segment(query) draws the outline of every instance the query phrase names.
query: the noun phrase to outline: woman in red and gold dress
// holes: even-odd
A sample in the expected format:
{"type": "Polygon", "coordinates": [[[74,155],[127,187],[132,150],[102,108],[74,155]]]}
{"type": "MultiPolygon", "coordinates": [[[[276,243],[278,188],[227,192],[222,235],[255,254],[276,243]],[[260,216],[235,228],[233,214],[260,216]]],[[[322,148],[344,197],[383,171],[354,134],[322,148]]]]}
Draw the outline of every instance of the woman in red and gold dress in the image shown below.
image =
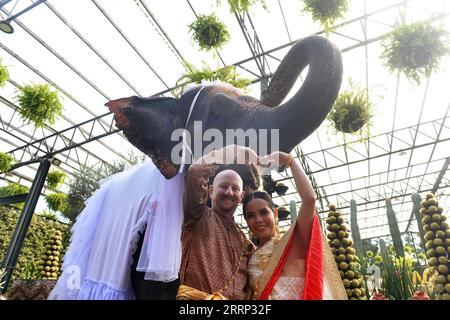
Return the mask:
{"type": "Polygon", "coordinates": [[[320,300],[325,299],[346,300],[347,296],[330,249],[326,241],[324,241],[318,217],[315,211],[315,193],[306,175],[299,164],[291,155],[281,152],[275,152],[259,159],[262,165],[272,168],[285,168],[290,167],[298,193],[302,201],[297,220],[283,236],[279,233],[276,222],[276,210],[271,198],[266,192],[257,191],[244,197],[243,206],[244,216],[251,232],[258,238],[258,248],[250,259],[248,265],[249,284],[252,290],[252,299],[293,300],[320,300]]]}

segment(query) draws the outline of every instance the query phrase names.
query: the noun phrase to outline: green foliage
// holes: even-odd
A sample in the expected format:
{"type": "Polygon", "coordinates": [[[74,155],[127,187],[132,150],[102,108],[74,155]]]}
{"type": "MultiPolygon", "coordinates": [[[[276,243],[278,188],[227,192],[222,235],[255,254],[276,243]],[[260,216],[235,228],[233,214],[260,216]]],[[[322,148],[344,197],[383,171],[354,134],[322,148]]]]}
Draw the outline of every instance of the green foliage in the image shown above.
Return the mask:
{"type": "Polygon", "coordinates": [[[81,211],[84,209],[86,200],[100,187],[99,182],[107,177],[111,176],[113,174],[124,171],[131,166],[142,163],[146,160],[146,156],[140,153],[138,155],[132,152],[128,154],[128,161],[114,161],[112,166],[92,168],[88,166],[81,167],[80,171],[75,172],[72,178],[69,182],[69,191],[67,195],[66,204],[62,212],[63,216],[73,222],[81,211]]]}
{"type": "MultiPolygon", "coordinates": [[[[41,277],[36,273],[39,260],[46,250],[46,245],[53,233],[53,230],[60,230],[63,236],[62,244],[61,259],[68,246],[70,237],[70,225],[60,223],[35,214],[32,219],[20,253],[16,267],[13,274],[13,280],[18,279],[37,279],[41,277]]],[[[0,261],[2,261],[20,214],[17,210],[0,206],[0,261]]]]}
{"type": "Polygon", "coordinates": [[[251,84],[250,79],[240,78],[236,71],[235,66],[230,66],[216,70],[213,70],[207,65],[205,63],[202,69],[197,69],[190,65],[186,69],[192,71],[189,71],[178,79],[176,84],[179,89],[176,95],[180,96],[187,84],[192,83],[197,83],[201,84],[202,80],[211,81],[219,80],[223,82],[228,83],[237,88],[244,88],[251,84]]]}
{"type": "Polygon", "coordinates": [[[389,228],[393,242],[393,245],[396,255],[400,257],[404,257],[405,255],[405,251],[398,224],[395,214],[393,210],[392,204],[390,199],[386,199],[386,209],[387,217],[389,228]]]}
{"type": "MultiPolygon", "coordinates": [[[[266,5],[265,0],[227,0],[230,7],[231,14],[232,13],[236,12],[243,13],[248,13],[251,7],[255,5],[255,4],[259,2],[263,8],[267,10],[267,6],[266,5]]],[[[216,1],[219,5],[220,1],[220,0],[216,1]]]]}
{"type": "Polygon", "coordinates": [[[49,194],[45,196],[45,198],[47,205],[50,210],[63,212],[65,209],[67,205],[67,195],[63,193],[52,193],[54,194],[49,194]]]}
{"type": "Polygon", "coordinates": [[[0,87],[3,87],[6,83],[9,78],[9,72],[7,68],[2,63],[0,58],[0,87]]]}
{"type": "Polygon", "coordinates": [[[418,259],[422,261],[426,261],[426,257],[425,253],[421,252],[420,252],[417,257],[418,257],[418,259]]]}
{"type": "Polygon", "coordinates": [[[413,296],[418,287],[418,284],[414,284],[413,278],[412,261],[404,257],[396,257],[396,254],[391,255],[388,250],[384,241],[380,240],[381,255],[383,262],[381,266],[382,284],[383,290],[386,297],[391,300],[406,300],[413,296]]]}
{"type": "Polygon", "coordinates": [[[99,187],[99,181],[105,178],[104,172],[92,168],[87,166],[83,166],[80,171],[74,173],[73,177],[69,183],[69,191],[67,197],[67,205],[62,212],[64,216],[74,222],[78,215],[85,207],[84,203],[99,187]]]}
{"type": "Polygon", "coordinates": [[[353,239],[356,252],[357,255],[360,256],[364,253],[362,253],[363,249],[362,244],[361,237],[358,224],[357,221],[357,208],[356,201],[352,198],[350,202],[351,208],[351,229],[352,237],[353,239]]]}
{"type": "Polygon", "coordinates": [[[362,239],[362,247],[364,252],[366,252],[371,251],[374,255],[378,254],[379,251],[378,244],[376,241],[372,241],[371,239],[362,239]]]}
{"type": "Polygon", "coordinates": [[[56,221],[58,221],[58,216],[53,212],[52,211],[48,211],[44,210],[44,211],[37,213],[36,214],[44,218],[56,221]]]}
{"type": "Polygon", "coordinates": [[[28,85],[22,88],[20,93],[17,97],[20,107],[19,113],[24,120],[32,121],[37,128],[44,127],[45,124],[54,124],[58,116],[62,115],[63,107],[59,100],[57,92],[51,91],[48,84],[39,84],[35,85],[28,85]]]}
{"type": "MultiPolygon", "coordinates": [[[[29,192],[29,188],[16,183],[11,182],[4,186],[0,187],[0,197],[12,196],[14,195],[25,194],[29,192]]],[[[24,205],[24,203],[15,203],[17,204],[12,204],[11,207],[14,207],[18,209],[22,209],[24,205]]]]}
{"type": "Polygon", "coordinates": [[[229,33],[225,24],[220,21],[214,13],[210,15],[199,15],[196,21],[188,25],[190,32],[194,32],[192,38],[199,46],[201,50],[208,51],[214,49],[219,49],[225,44],[229,41],[230,37],[229,33]]]}
{"type": "Polygon", "coordinates": [[[48,189],[55,190],[63,183],[64,183],[65,179],[67,176],[68,175],[64,172],[59,170],[51,170],[48,174],[46,180],[48,189]]]}
{"type": "Polygon", "coordinates": [[[334,24],[337,19],[343,18],[348,8],[348,0],[304,0],[304,7],[303,11],[312,14],[313,21],[318,22],[324,27],[326,34],[327,34],[331,31],[334,24]]]}
{"type": "Polygon", "coordinates": [[[14,157],[11,155],[6,153],[0,152],[0,173],[2,173],[6,172],[10,170],[15,161],[14,157]]]}
{"type": "Polygon", "coordinates": [[[417,22],[408,25],[404,24],[397,26],[390,34],[386,36],[382,43],[384,49],[381,57],[390,71],[399,71],[406,75],[407,79],[414,80],[418,85],[422,76],[428,77],[439,68],[440,61],[441,57],[449,53],[450,49],[448,41],[443,40],[446,34],[445,29],[433,26],[428,22],[417,22]]]}
{"type": "Polygon", "coordinates": [[[339,94],[332,109],[327,118],[333,125],[336,131],[346,134],[353,134],[357,133],[362,134],[362,128],[366,125],[369,129],[373,115],[372,106],[367,97],[366,92],[361,89],[351,85],[352,89],[348,91],[345,91],[339,94]]]}

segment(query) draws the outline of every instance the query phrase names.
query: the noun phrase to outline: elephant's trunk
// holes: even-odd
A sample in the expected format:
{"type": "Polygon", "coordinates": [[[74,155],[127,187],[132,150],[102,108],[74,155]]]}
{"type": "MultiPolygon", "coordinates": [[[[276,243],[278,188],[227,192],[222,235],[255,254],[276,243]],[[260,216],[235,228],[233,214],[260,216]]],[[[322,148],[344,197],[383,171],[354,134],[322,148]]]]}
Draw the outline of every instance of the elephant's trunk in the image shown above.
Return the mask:
{"type": "Polygon", "coordinates": [[[283,60],[274,75],[268,88],[262,95],[261,102],[267,106],[274,107],[270,113],[269,127],[280,130],[280,150],[289,152],[317,128],[323,121],[329,112],[338,94],[342,79],[342,59],[339,49],[326,38],[317,36],[311,36],[297,42],[283,60]],[[290,91],[303,69],[309,65],[307,76],[301,88],[289,101],[277,107],[290,91]]]}

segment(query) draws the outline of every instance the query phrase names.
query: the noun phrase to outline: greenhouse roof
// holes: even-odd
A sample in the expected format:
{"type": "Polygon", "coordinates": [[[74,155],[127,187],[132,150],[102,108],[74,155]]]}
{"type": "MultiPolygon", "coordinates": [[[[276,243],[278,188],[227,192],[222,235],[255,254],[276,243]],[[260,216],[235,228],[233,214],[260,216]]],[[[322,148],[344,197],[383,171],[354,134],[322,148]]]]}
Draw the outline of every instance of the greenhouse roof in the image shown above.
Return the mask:
{"type": "MultiPolygon", "coordinates": [[[[0,151],[12,153],[19,162],[26,162],[51,153],[62,162],[60,168],[70,175],[84,165],[92,166],[110,164],[119,159],[126,160],[128,153],[135,149],[114,125],[112,116],[104,106],[108,100],[130,96],[170,95],[178,79],[185,71],[186,62],[200,68],[205,63],[214,68],[235,65],[240,75],[253,80],[248,94],[259,99],[262,80],[270,77],[295,41],[311,34],[324,34],[320,25],[312,21],[310,14],[302,12],[302,1],[282,0],[266,0],[267,10],[256,4],[247,15],[231,13],[226,1],[182,0],[80,0],[76,1],[48,0],[21,15],[12,22],[14,34],[0,33],[0,57],[9,70],[10,79],[0,91],[0,151]],[[22,121],[18,112],[17,90],[31,83],[47,83],[60,92],[64,107],[63,116],[53,125],[38,129],[22,121]],[[199,15],[214,12],[228,27],[232,39],[221,50],[213,52],[200,51],[188,31],[188,26],[199,15]]],[[[339,47],[343,55],[344,69],[342,90],[348,89],[351,82],[367,90],[375,114],[369,138],[367,131],[361,136],[343,136],[334,132],[327,120],[293,151],[309,174],[318,196],[317,209],[321,217],[325,216],[327,205],[333,203],[347,215],[350,211],[350,200],[355,199],[358,210],[358,222],[362,239],[389,235],[385,200],[391,198],[401,232],[418,230],[412,216],[411,193],[418,192],[423,196],[430,191],[436,192],[446,213],[450,207],[449,190],[450,121],[448,113],[450,104],[449,78],[450,72],[450,56],[444,57],[439,71],[417,85],[400,74],[389,72],[380,57],[382,51],[381,38],[394,29],[398,21],[429,21],[450,30],[448,0],[371,1],[351,0],[345,18],[337,21],[335,30],[329,34],[329,39],[339,47]]],[[[15,169],[10,175],[1,174],[2,180],[30,185],[37,170],[37,163],[15,169]]],[[[274,197],[277,205],[288,205],[291,200],[299,201],[289,172],[272,174],[275,181],[281,181],[289,187],[287,195],[274,197]]],[[[1,21],[32,5],[32,0],[1,1],[1,21]]],[[[291,93],[301,86],[304,77],[300,77],[291,93]]]]}

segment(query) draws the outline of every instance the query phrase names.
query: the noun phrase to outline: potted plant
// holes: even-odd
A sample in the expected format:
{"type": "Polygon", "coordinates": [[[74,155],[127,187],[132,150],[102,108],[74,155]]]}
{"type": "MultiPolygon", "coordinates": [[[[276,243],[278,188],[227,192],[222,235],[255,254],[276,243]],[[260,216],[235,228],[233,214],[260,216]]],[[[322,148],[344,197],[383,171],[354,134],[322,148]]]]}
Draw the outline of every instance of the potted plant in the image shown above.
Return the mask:
{"type": "Polygon", "coordinates": [[[307,12],[312,14],[313,21],[318,22],[324,27],[326,35],[331,31],[336,20],[340,18],[343,18],[348,8],[348,0],[304,0],[304,7],[303,11],[307,12]]]}
{"type": "Polygon", "coordinates": [[[0,152],[0,173],[8,172],[11,168],[15,161],[14,157],[11,155],[6,153],[0,152]]]}
{"type": "Polygon", "coordinates": [[[66,205],[67,199],[67,195],[62,193],[54,193],[52,194],[46,195],[45,198],[47,205],[50,210],[57,211],[64,211],[66,205]]]}
{"type": "MultiPolygon", "coordinates": [[[[230,11],[233,13],[235,12],[244,13],[248,13],[251,7],[255,5],[258,1],[262,6],[263,8],[267,10],[267,6],[266,5],[265,0],[228,0],[228,3],[230,7],[230,11]]],[[[216,1],[219,5],[220,1],[220,0],[216,1]]]]}
{"type": "Polygon", "coordinates": [[[196,83],[200,84],[203,80],[208,81],[212,81],[219,80],[223,82],[227,83],[237,88],[244,88],[248,86],[252,82],[248,79],[242,78],[237,74],[235,66],[230,66],[216,70],[213,70],[212,68],[205,64],[201,69],[197,69],[190,65],[186,67],[187,73],[184,74],[178,79],[176,84],[178,88],[176,95],[180,95],[183,91],[187,84],[192,83],[196,83]]]}
{"type": "Polygon", "coordinates": [[[47,185],[48,188],[52,190],[56,190],[64,181],[67,176],[67,174],[61,171],[57,170],[51,170],[48,174],[46,179],[47,185]]]}
{"type": "Polygon", "coordinates": [[[362,90],[352,85],[350,91],[345,91],[339,94],[331,111],[328,116],[328,120],[332,123],[336,131],[346,134],[353,134],[358,133],[362,134],[362,129],[365,125],[369,129],[371,124],[370,122],[373,116],[372,106],[367,97],[367,94],[362,90]]]}
{"type": "Polygon", "coordinates": [[[19,113],[24,120],[32,121],[37,128],[42,127],[46,124],[54,124],[58,116],[61,116],[63,107],[59,99],[57,92],[51,91],[48,84],[38,84],[34,85],[28,85],[22,88],[20,93],[17,97],[20,107],[19,113]]]}
{"type": "Polygon", "coordinates": [[[1,59],[0,62],[0,87],[3,87],[6,83],[9,78],[9,73],[7,68],[1,63],[1,59]]]}
{"type": "Polygon", "coordinates": [[[412,297],[419,287],[418,283],[414,284],[413,277],[412,260],[405,257],[398,257],[395,252],[390,253],[384,241],[380,239],[380,245],[383,264],[381,265],[382,287],[384,293],[389,300],[407,300],[412,297]]]}
{"type": "Polygon", "coordinates": [[[215,49],[219,49],[225,44],[229,41],[230,37],[229,33],[225,24],[220,21],[214,13],[209,15],[199,15],[196,21],[195,21],[189,25],[189,32],[193,33],[192,37],[194,41],[198,44],[201,50],[207,51],[215,49]]]}
{"type": "Polygon", "coordinates": [[[432,73],[438,69],[441,57],[450,52],[449,44],[445,39],[446,31],[442,28],[433,26],[428,22],[418,22],[410,24],[402,24],[396,27],[391,33],[386,36],[382,42],[384,49],[381,57],[385,62],[386,65],[391,72],[396,71],[402,72],[408,79],[413,80],[419,85],[422,76],[429,77],[432,73]]]}

